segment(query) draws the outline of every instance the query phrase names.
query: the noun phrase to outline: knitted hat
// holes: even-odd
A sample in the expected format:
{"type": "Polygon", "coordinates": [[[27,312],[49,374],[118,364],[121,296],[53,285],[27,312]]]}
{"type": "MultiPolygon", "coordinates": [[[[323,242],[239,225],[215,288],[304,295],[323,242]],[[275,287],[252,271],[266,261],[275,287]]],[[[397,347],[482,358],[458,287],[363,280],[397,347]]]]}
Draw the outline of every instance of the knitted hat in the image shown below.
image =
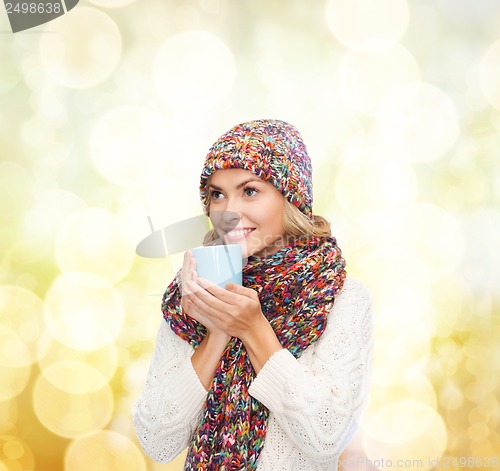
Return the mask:
{"type": "Polygon", "coordinates": [[[208,203],[207,185],[209,176],[219,169],[239,168],[249,170],[263,180],[271,183],[283,194],[285,198],[302,211],[308,217],[312,218],[312,168],[306,147],[298,130],[293,126],[283,121],[270,119],[262,119],[240,124],[234,127],[221,136],[210,149],[206,157],[200,180],[200,195],[205,211],[208,203]]]}

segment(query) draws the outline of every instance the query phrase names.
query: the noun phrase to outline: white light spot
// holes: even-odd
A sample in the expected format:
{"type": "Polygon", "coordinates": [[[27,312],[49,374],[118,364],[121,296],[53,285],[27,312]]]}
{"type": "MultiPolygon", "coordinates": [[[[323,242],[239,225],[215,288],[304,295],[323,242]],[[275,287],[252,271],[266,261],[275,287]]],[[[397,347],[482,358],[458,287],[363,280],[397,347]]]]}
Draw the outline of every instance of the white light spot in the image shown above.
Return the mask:
{"type": "Polygon", "coordinates": [[[349,51],[345,54],[339,65],[338,78],[339,91],[344,99],[356,110],[369,115],[375,115],[382,101],[395,87],[420,80],[420,71],[416,60],[406,49],[398,44],[387,50],[368,53],[349,51]]]}
{"type": "Polygon", "coordinates": [[[121,57],[121,37],[119,29],[113,20],[103,12],[92,7],[79,6],[66,15],[50,22],[50,34],[43,34],[40,43],[40,52],[43,66],[49,75],[60,84],[71,88],[82,89],[92,87],[106,80],[114,70],[121,57]]]}
{"type": "Polygon", "coordinates": [[[498,40],[489,46],[481,60],[479,71],[480,77],[479,75],[480,84],[482,91],[489,103],[494,106],[498,110],[500,110],[500,40],[498,40]]]}
{"type": "Polygon", "coordinates": [[[189,31],[180,33],[168,39],[160,48],[154,60],[153,75],[156,86],[160,94],[169,104],[179,108],[191,107],[197,109],[211,107],[220,103],[230,92],[235,78],[236,68],[233,56],[228,47],[217,37],[213,34],[201,31],[189,31]]]}
{"type": "Polygon", "coordinates": [[[329,0],[326,5],[326,17],[329,27],[336,38],[346,46],[352,49],[366,51],[380,50],[390,48],[402,38],[407,29],[409,22],[409,13],[408,6],[405,0],[329,0]]]}
{"type": "Polygon", "coordinates": [[[128,238],[119,218],[112,213],[102,209],[94,208],[88,208],[71,214],[60,227],[55,242],[55,253],[57,262],[64,272],[83,272],[94,273],[105,279],[110,283],[114,283],[120,280],[129,272],[135,256],[135,251],[128,238]]]}
{"type": "Polygon", "coordinates": [[[45,319],[49,330],[56,339],[67,346],[79,350],[93,350],[103,347],[114,340],[122,327],[124,315],[124,309],[122,301],[116,290],[96,275],[72,273],[59,276],[50,287],[46,297],[45,319]]]}
{"type": "Polygon", "coordinates": [[[160,116],[144,107],[134,106],[125,106],[114,109],[100,117],[97,121],[92,132],[90,141],[92,162],[98,171],[108,180],[123,186],[139,185],[147,182],[159,174],[168,174],[168,163],[178,156],[172,154],[168,123],[160,116]]]}
{"type": "Polygon", "coordinates": [[[385,98],[381,104],[378,114],[377,131],[379,137],[385,146],[392,148],[404,158],[414,162],[424,162],[438,159],[451,149],[458,137],[459,131],[458,115],[455,106],[449,97],[436,87],[423,83],[415,83],[398,87],[385,98]]]}

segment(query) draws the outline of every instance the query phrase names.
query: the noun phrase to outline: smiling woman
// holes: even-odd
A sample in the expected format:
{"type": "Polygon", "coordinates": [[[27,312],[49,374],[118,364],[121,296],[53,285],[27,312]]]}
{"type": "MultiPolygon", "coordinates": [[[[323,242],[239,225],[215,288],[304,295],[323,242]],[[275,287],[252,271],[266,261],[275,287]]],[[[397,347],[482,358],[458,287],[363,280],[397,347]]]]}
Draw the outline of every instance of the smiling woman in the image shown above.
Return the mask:
{"type": "Polygon", "coordinates": [[[276,214],[282,214],[284,210],[284,197],[273,185],[260,179],[247,169],[227,169],[225,170],[217,170],[209,179],[208,187],[210,208],[214,213],[218,212],[218,217],[212,216],[215,231],[224,242],[230,244],[241,244],[243,257],[246,258],[251,255],[270,255],[286,244],[287,239],[283,225],[282,218],[276,218],[276,214]]]}
{"type": "Polygon", "coordinates": [[[256,120],[236,126],[219,138],[207,155],[200,182],[200,195],[204,210],[215,228],[205,237],[205,243],[240,244],[245,262],[243,269],[243,286],[229,283],[223,288],[198,277],[195,260],[191,251],[186,252],[183,267],[164,293],[162,309],[166,322],[161,325],[147,380],[142,394],[132,409],[138,437],[146,453],[158,462],[169,462],[187,447],[185,470],[265,471],[307,469],[312,471],[336,469],[339,455],[347,445],[356,430],[368,391],[372,352],[372,302],[366,288],[355,280],[346,278],[345,261],[325,219],[312,214],[312,167],[306,148],[298,131],[288,123],[276,120],[256,120]]]}

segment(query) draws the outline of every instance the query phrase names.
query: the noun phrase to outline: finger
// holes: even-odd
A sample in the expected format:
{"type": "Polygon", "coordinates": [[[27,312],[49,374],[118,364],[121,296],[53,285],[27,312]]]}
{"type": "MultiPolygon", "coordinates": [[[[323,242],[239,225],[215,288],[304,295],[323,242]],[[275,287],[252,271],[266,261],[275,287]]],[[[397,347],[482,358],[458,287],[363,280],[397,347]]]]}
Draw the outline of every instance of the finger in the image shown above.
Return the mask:
{"type": "Polygon", "coordinates": [[[257,292],[254,290],[235,283],[229,282],[227,283],[226,284],[226,290],[232,293],[233,293],[245,296],[254,299],[257,292]]]}
{"type": "Polygon", "coordinates": [[[230,282],[226,283],[226,289],[221,288],[221,287],[201,278],[198,278],[198,283],[218,298],[230,304],[235,305],[240,304],[241,300],[240,296],[244,296],[253,300],[259,300],[258,294],[255,290],[230,282]]]}
{"type": "Polygon", "coordinates": [[[192,261],[190,275],[190,280],[194,282],[197,282],[198,278],[198,274],[196,270],[197,266],[195,257],[193,255],[192,257],[192,261]]]}
{"type": "Polygon", "coordinates": [[[194,301],[196,297],[201,298],[207,300],[204,296],[208,296],[213,298],[213,296],[206,292],[206,290],[202,287],[195,281],[189,280],[187,283],[187,288],[189,292],[189,294],[187,298],[193,301],[194,301]]]}
{"type": "Polygon", "coordinates": [[[200,310],[198,308],[194,302],[193,300],[189,300],[188,304],[189,304],[187,313],[191,317],[206,326],[211,324],[214,321],[212,321],[200,310]]]}
{"type": "Polygon", "coordinates": [[[188,310],[188,314],[192,317],[198,318],[199,317],[204,317],[203,313],[202,313],[196,305],[193,299],[189,299],[187,300],[188,310]]]}
{"type": "Polygon", "coordinates": [[[196,271],[197,266],[196,259],[192,253],[193,252],[189,252],[191,253],[191,278],[189,278],[193,281],[195,281],[198,277],[198,275],[196,271]]]}
{"type": "Polygon", "coordinates": [[[189,275],[189,269],[191,262],[190,258],[189,251],[185,251],[183,259],[183,264],[181,268],[181,289],[182,295],[188,294],[187,293],[187,280],[188,282],[190,278],[189,275]]]}
{"type": "Polygon", "coordinates": [[[193,279],[193,275],[192,273],[194,269],[195,260],[193,255],[191,251],[189,249],[186,253],[187,255],[187,276],[188,280],[192,280],[193,279]]]}
{"type": "Polygon", "coordinates": [[[207,315],[219,318],[228,314],[231,305],[219,299],[208,291],[194,282],[189,281],[190,288],[193,292],[192,299],[198,309],[207,315]]]}
{"type": "Polygon", "coordinates": [[[196,294],[201,291],[204,291],[204,288],[199,285],[197,281],[189,280],[187,283],[187,285],[189,289],[192,294],[196,294]]]}
{"type": "Polygon", "coordinates": [[[183,294],[192,294],[188,287],[187,281],[195,281],[198,276],[195,270],[196,268],[196,260],[191,250],[189,250],[184,253],[184,257],[183,266],[181,272],[181,280],[184,286],[183,294]]]}
{"type": "Polygon", "coordinates": [[[197,284],[203,288],[215,297],[229,304],[233,305],[238,303],[239,299],[237,293],[233,293],[208,280],[199,277],[197,280],[197,284]]]}

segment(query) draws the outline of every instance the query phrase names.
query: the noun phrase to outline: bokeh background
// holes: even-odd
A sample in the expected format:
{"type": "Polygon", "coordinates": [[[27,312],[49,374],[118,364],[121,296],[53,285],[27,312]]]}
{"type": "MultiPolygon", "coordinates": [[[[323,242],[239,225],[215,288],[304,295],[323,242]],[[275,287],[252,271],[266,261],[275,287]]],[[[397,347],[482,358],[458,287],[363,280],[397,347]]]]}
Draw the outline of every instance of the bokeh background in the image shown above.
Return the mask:
{"type": "Polygon", "coordinates": [[[500,469],[500,316],[500,3],[496,0],[147,0],[82,0],[68,15],[24,33],[11,34],[4,6],[0,7],[0,471],[181,470],[183,457],[170,464],[155,464],[140,452],[129,412],[143,385],[161,316],[159,305],[162,293],[180,264],[181,253],[151,260],[137,256],[134,247],[153,230],[201,214],[196,186],[206,150],[219,135],[237,122],[263,117],[281,118],[295,124],[304,136],[314,165],[315,213],[328,217],[348,263],[349,274],[368,285],[376,303],[376,350],[370,401],[360,431],[342,457],[342,469],[500,469]]]}

